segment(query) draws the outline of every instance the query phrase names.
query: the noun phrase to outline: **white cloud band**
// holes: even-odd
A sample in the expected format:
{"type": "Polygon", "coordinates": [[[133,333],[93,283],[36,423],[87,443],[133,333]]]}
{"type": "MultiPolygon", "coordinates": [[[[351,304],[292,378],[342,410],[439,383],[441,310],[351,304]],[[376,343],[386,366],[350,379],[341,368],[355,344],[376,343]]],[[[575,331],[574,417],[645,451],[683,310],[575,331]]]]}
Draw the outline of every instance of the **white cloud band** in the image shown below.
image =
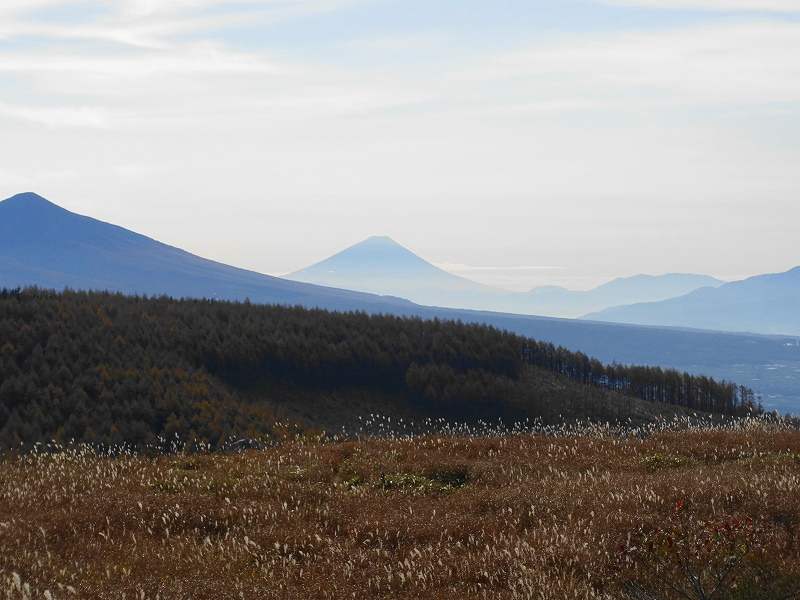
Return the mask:
{"type": "Polygon", "coordinates": [[[632,6],[683,10],[687,9],[719,11],[729,12],[734,11],[779,12],[800,12],[800,8],[796,0],[593,0],[599,3],[622,6],[632,6]]]}

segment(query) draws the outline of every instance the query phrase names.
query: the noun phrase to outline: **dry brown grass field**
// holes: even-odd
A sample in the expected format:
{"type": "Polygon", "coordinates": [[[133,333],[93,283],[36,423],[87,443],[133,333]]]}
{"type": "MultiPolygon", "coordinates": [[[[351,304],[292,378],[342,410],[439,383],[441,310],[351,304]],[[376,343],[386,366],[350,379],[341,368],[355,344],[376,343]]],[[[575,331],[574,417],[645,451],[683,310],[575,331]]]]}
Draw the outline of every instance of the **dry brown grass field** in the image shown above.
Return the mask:
{"type": "Polygon", "coordinates": [[[407,438],[365,438],[358,440],[293,440],[264,449],[230,453],[101,456],[85,447],[6,457],[0,463],[0,598],[494,598],[791,598],[800,591],[800,431],[787,425],[753,420],[722,428],[674,425],[648,428],[627,436],[595,426],[579,430],[497,435],[428,434],[407,438]]]}

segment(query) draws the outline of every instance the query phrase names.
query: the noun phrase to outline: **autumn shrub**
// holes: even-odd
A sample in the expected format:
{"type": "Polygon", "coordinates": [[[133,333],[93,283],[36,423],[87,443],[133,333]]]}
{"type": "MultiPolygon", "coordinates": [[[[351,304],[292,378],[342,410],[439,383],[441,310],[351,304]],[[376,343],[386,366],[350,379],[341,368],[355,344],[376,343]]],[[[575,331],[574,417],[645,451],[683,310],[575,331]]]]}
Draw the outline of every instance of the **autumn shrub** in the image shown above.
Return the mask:
{"type": "Polygon", "coordinates": [[[675,598],[706,600],[725,598],[786,598],[800,596],[800,575],[787,575],[779,559],[786,541],[769,521],[756,522],[749,518],[722,517],[710,520],[698,520],[683,512],[684,501],[678,501],[675,512],[659,526],[642,528],[632,537],[631,541],[620,545],[617,561],[609,568],[619,574],[623,582],[622,586],[627,596],[640,599],[675,598]]]}

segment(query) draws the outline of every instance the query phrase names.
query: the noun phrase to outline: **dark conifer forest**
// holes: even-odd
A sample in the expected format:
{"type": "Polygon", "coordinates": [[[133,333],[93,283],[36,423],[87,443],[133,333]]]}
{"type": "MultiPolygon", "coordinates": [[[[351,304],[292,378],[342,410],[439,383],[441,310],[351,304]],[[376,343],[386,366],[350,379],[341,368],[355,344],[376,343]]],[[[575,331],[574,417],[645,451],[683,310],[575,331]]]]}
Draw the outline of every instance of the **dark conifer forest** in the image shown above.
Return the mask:
{"type": "Polygon", "coordinates": [[[37,442],[127,444],[140,448],[174,439],[204,441],[216,447],[233,438],[269,439],[290,427],[319,433],[321,428],[356,431],[358,411],[385,409],[395,416],[442,418],[457,422],[541,420],[548,423],[565,420],[640,421],[692,411],[738,416],[762,410],[750,388],[657,367],[604,364],[583,354],[483,325],[351,312],[341,313],[292,307],[91,292],[26,289],[0,290],[0,449],[28,447],[37,442]]]}

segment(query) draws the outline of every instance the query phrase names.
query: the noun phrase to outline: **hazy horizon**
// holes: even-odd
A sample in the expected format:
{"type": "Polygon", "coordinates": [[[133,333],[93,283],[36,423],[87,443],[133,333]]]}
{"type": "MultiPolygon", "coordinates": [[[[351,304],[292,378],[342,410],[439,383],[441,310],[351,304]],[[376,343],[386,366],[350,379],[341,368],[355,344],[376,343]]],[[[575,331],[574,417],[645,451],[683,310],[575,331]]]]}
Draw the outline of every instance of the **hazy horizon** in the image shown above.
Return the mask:
{"type": "MultiPolygon", "coordinates": [[[[485,267],[477,267],[466,265],[462,263],[432,263],[423,256],[419,257],[436,267],[456,276],[503,290],[514,292],[526,292],[536,287],[556,286],[565,288],[572,291],[589,291],[621,277],[612,277],[608,279],[596,276],[578,277],[564,277],[557,274],[561,269],[557,267],[527,266],[485,267]],[[551,271],[552,275],[542,274],[551,271]]],[[[371,238],[384,236],[370,236],[336,252],[332,256],[364,242],[371,238]]],[[[638,275],[651,275],[655,276],[666,275],[674,272],[662,273],[637,273],[626,277],[638,275]]],[[[282,273],[269,273],[280,278],[290,276],[297,271],[282,273]]],[[[304,269],[329,259],[330,255],[303,267],[304,269]]],[[[414,249],[406,247],[396,241],[392,240],[396,244],[415,254],[414,249]]]]}
{"type": "Polygon", "coordinates": [[[797,198],[800,187],[800,7],[794,0],[504,0],[488,4],[438,0],[183,0],[121,0],[112,4],[77,0],[11,0],[0,5],[0,199],[30,190],[69,210],[112,223],[213,260],[267,274],[285,274],[312,265],[370,236],[387,235],[422,258],[457,275],[519,292],[546,284],[582,290],[635,274],[696,273],[731,281],[800,265],[797,198]]]}

